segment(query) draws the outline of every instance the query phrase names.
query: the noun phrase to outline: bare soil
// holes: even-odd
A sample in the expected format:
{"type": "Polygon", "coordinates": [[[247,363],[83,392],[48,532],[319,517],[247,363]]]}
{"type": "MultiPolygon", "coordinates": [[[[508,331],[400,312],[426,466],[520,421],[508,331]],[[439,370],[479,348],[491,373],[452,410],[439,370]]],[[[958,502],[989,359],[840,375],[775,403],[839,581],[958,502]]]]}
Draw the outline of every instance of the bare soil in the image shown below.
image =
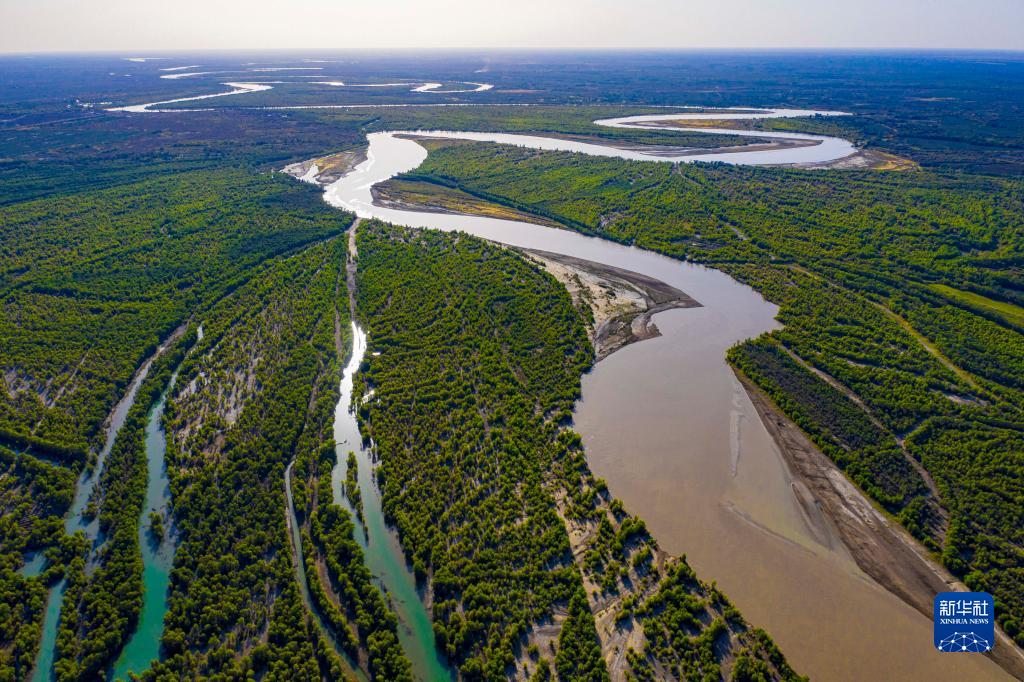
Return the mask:
{"type": "Polygon", "coordinates": [[[313,165],[317,166],[317,173],[314,179],[315,184],[322,186],[328,185],[336,181],[367,159],[368,146],[363,146],[353,150],[348,150],[322,157],[291,164],[282,169],[283,172],[297,178],[303,178],[313,165]]]}
{"type": "Polygon", "coordinates": [[[577,306],[589,306],[593,316],[593,325],[588,332],[594,345],[598,361],[631,343],[660,336],[660,332],[652,320],[654,314],[670,309],[698,307],[702,305],[684,292],[657,279],[635,272],[570,256],[537,250],[523,250],[565,285],[577,306]]]}

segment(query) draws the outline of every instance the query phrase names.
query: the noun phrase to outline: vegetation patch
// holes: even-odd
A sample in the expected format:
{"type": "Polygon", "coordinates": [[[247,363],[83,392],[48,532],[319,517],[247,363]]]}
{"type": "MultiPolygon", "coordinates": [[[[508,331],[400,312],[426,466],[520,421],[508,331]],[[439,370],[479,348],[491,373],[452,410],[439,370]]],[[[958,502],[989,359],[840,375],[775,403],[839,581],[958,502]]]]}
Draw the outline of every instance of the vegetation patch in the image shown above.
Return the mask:
{"type": "Polygon", "coordinates": [[[203,309],[243,284],[266,259],[289,253],[337,232],[346,220],[322,203],[316,191],[288,180],[230,170],[188,173],[50,200],[23,202],[0,208],[0,337],[0,437],[33,445],[73,463],[85,461],[87,450],[98,446],[105,417],[127,387],[136,368],[194,311],[203,309]]]}

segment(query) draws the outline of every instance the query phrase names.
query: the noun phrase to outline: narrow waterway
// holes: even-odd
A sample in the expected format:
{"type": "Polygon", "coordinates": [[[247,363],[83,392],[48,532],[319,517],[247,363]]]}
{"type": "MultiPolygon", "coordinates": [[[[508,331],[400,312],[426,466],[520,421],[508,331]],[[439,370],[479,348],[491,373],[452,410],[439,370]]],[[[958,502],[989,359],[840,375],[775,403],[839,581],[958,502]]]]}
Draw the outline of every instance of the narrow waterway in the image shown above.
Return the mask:
{"type": "Polygon", "coordinates": [[[365,682],[369,679],[339,644],[329,628],[320,616],[310,596],[308,580],[305,569],[301,532],[295,509],[291,484],[291,474],[294,464],[293,459],[286,468],[284,480],[286,499],[286,518],[292,546],[293,566],[299,586],[302,600],[320,632],[334,651],[342,660],[347,667],[347,672],[361,682],[365,682]]]}
{"type": "Polygon", "coordinates": [[[112,676],[117,679],[127,679],[130,673],[140,674],[150,667],[152,661],[159,658],[164,616],[167,608],[170,575],[176,546],[172,517],[170,513],[170,491],[165,459],[167,442],[162,422],[168,396],[178,378],[175,371],[157,404],[150,411],[145,432],[145,448],[147,460],[147,486],[146,499],[139,521],[139,538],[143,562],[143,604],[137,627],[114,665],[112,676]],[[160,514],[163,532],[157,537],[151,532],[150,513],[160,514]]]}
{"type": "MultiPolygon", "coordinates": [[[[97,516],[87,516],[86,511],[102,472],[107,457],[134,401],[139,388],[146,377],[154,359],[167,346],[163,344],[154,356],[146,360],[133,378],[125,394],[115,407],[110,416],[106,431],[106,439],[92,468],[84,471],[76,484],[75,495],[65,523],[65,533],[70,534],[81,531],[90,542],[90,554],[98,540],[99,525],[97,516]]],[[[66,587],[66,579],[61,579],[50,591],[44,616],[40,647],[32,677],[33,682],[42,682],[55,679],[53,668],[57,634],[63,597],[66,587]]],[[[172,334],[172,339],[184,329],[180,328],[172,334]]]]}
{"type": "Polygon", "coordinates": [[[425,682],[431,682],[452,679],[453,673],[438,653],[435,645],[432,623],[413,574],[408,567],[396,533],[385,521],[375,475],[371,450],[364,447],[352,403],[353,381],[367,350],[367,336],[357,323],[352,322],[352,354],[344,370],[340,386],[340,398],[335,411],[334,434],[337,462],[332,472],[332,488],[335,499],[349,511],[355,524],[354,537],[363,549],[366,564],[374,578],[374,582],[385,594],[399,620],[398,634],[400,642],[411,663],[415,677],[425,682]],[[358,470],[357,475],[363,510],[363,521],[359,520],[342,487],[347,475],[348,452],[355,452],[358,470]]]}
{"type": "MultiPolygon", "coordinates": [[[[580,234],[514,221],[383,208],[373,205],[371,186],[421,165],[428,152],[413,140],[388,132],[371,134],[367,161],[324,190],[327,202],[366,218],[377,218],[405,226],[462,231],[508,245],[562,253],[652,276],[686,292],[703,304],[700,308],[666,311],[655,316],[663,336],[619,350],[586,374],[575,417],[592,469],[629,508],[645,520],[664,550],[685,555],[704,579],[716,581],[750,621],[768,629],[800,672],[823,680],[904,679],[1005,679],[1005,673],[985,657],[946,657],[932,648],[930,621],[860,572],[831,526],[819,515],[808,515],[798,500],[793,478],[747,396],[723,358],[729,346],[777,327],[775,306],[721,272],[580,234]]],[[[414,134],[513,144],[537,148],[589,153],[595,145],[528,136],[434,131],[414,134]]],[[[818,150],[821,160],[838,152],[824,143],[808,147],[747,152],[747,163],[787,163],[795,152],[818,150]]],[[[599,155],[633,159],[633,151],[600,147],[599,155]]],[[[361,474],[369,469],[369,459],[359,449],[361,474]]],[[[353,430],[349,442],[358,443],[358,432],[353,430]]]]}

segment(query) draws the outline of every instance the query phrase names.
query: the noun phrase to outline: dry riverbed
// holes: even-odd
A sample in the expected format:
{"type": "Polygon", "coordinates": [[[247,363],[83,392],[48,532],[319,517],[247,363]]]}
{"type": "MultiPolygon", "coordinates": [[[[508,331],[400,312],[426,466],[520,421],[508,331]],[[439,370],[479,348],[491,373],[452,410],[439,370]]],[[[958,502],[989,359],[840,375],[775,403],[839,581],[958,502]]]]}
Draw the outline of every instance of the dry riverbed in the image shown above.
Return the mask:
{"type": "Polygon", "coordinates": [[[284,167],[281,171],[299,179],[319,185],[324,186],[334,182],[352,170],[367,158],[367,147],[363,146],[353,150],[348,150],[318,158],[298,162],[284,167]]]}
{"type": "Polygon", "coordinates": [[[599,360],[631,343],[660,336],[660,331],[651,319],[654,314],[668,309],[701,307],[699,303],[684,292],[657,279],[627,270],[570,256],[537,250],[522,250],[540,264],[566,287],[577,307],[590,310],[593,317],[587,331],[599,360]]]}

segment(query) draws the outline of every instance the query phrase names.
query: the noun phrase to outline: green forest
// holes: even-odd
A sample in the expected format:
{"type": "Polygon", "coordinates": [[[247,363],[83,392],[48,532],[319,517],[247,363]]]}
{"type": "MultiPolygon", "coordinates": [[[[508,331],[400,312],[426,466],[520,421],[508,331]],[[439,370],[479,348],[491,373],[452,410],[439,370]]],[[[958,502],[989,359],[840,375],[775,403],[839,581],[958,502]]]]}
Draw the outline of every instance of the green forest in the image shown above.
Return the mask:
{"type": "Polygon", "coordinates": [[[244,677],[248,674],[266,675],[267,679],[319,679],[329,659],[318,655],[317,641],[298,595],[286,536],[283,473],[303,439],[313,388],[323,374],[333,374],[335,307],[343,241],[336,237],[293,256],[273,262],[203,316],[204,337],[183,362],[164,417],[168,436],[168,468],[176,522],[180,533],[162,642],[166,657],[145,675],[153,678],[221,674],[244,677]]]}
{"type": "MultiPolygon", "coordinates": [[[[385,515],[395,523],[416,575],[432,577],[434,630],[439,644],[468,679],[502,679],[530,625],[551,616],[554,604],[567,602],[581,584],[568,551],[568,539],[544,484],[558,421],[567,417],[579,390],[579,376],[592,360],[592,351],[566,293],[524,261],[478,239],[390,229],[376,223],[362,224],[358,233],[357,310],[367,325],[370,352],[356,400],[372,388],[376,397],[360,407],[363,436],[374,440],[381,463],[377,473],[385,515]]],[[[598,648],[595,637],[587,645],[598,648]]]]}
{"type": "Polygon", "coordinates": [[[337,231],[344,219],[324,205],[315,191],[281,178],[225,170],[186,173],[53,200],[43,199],[0,207],[0,295],[5,303],[0,310],[0,359],[6,390],[0,392],[0,437],[13,444],[30,445],[79,467],[101,439],[101,424],[128,384],[134,371],[170,333],[192,314],[231,292],[252,275],[253,268],[271,257],[288,254],[337,231]]]}
{"type": "Polygon", "coordinates": [[[468,235],[404,229],[371,220],[358,229],[357,311],[367,326],[370,348],[355,391],[364,438],[371,439],[381,464],[377,471],[385,512],[394,522],[417,576],[431,580],[435,641],[458,666],[464,680],[505,679],[519,667],[534,679],[597,680],[609,677],[592,611],[605,595],[629,596],[645,575],[661,585],[657,594],[616,620],[615,631],[624,632],[634,617],[646,635],[646,648],[633,654],[628,674],[642,679],[653,665],[681,679],[718,679],[727,672],[720,665],[735,656],[744,662],[731,675],[742,680],[748,666],[772,680],[797,678],[763,633],[749,629],[738,614],[679,559],[667,570],[651,568],[653,542],[641,520],[629,517],[588,470],[579,436],[568,428],[572,407],[580,392],[580,376],[594,360],[580,315],[559,282],[516,253],[468,235]],[[585,563],[576,561],[567,531],[570,522],[608,526],[608,534],[596,534],[585,563]],[[557,640],[544,635],[543,623],[561,623],[557,640]],[[684,623],[675,613],[676,608],[692,614],[684,623]]]}

